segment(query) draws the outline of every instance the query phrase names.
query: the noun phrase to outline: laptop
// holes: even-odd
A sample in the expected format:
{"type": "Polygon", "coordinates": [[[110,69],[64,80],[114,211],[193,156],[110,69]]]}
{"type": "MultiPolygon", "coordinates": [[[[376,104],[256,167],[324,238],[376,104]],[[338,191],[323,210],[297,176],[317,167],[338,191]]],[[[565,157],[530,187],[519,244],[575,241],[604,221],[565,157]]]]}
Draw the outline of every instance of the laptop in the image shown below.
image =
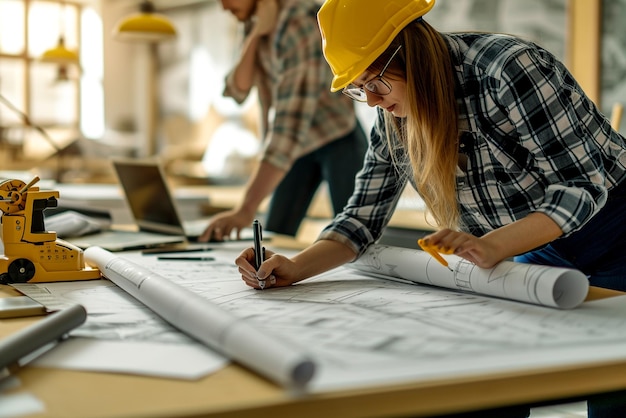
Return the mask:
{"type": "Polygon", "coordinates": [[[99,246],[110,251],[119,251],[150,248],[173,244],[184,244],[190,241],[196,241],[208,224],[208,219],[199,219],[191,221],[183,221],[164,174],[160,162],[153,160],[121,159],[113,159],[113,166],[125,199],[138,231],[113,229],[86,236],[68,239],[68,241],[82,248],[93,246],[99,246]]]}

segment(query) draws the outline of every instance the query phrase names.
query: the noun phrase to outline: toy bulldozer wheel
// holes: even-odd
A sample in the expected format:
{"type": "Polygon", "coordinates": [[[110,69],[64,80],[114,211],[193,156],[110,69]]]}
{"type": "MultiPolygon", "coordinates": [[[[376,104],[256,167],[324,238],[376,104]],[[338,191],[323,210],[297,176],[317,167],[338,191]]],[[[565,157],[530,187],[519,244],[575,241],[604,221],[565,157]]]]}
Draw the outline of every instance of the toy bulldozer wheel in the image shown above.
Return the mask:
{"type": "Polygon", "coordinates": [[[7,274],[9,283],[25,283],[34,277],[35,273],[35,267],[33,263],[29,260],[24,258],[20,258],[11,262],[8,268],[7,274]]]}

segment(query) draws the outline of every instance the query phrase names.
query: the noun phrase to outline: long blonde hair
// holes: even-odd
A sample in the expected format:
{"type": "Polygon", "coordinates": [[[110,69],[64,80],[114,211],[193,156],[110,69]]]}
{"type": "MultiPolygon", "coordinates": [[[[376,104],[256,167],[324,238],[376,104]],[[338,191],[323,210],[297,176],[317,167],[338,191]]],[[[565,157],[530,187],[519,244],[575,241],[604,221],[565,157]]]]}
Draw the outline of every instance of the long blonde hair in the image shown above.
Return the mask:
{"type": "Polygon", "coordinates": [[[402,30],[383,54],[369,68],[381,67],[398,45],[402,45],[400,59],[394,59],[388,69],[389,73],[407,78],[407,114],[406,121],[401,121],[393,117],[391,113],[385,112],[385,121],[390,152],[394,156],[392,134],[395,133],[406,148],[413,175],[418,191],[439,227],[458,228],[460,216],[456,188],[456,171],[458,163],[458,108],[454,92],[455,82],[451,60],[447,44],[441,35],[424,21],[414,21],[402,30]]]}

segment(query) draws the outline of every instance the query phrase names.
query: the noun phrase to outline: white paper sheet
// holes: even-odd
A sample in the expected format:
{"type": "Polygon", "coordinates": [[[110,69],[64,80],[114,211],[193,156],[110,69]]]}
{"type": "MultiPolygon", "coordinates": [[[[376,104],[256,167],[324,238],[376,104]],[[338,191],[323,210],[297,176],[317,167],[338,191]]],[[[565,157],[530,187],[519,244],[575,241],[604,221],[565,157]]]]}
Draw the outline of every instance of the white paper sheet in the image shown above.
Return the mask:
{"type": "MultiPolygon", "coordinates": [[[[306,347],[318,366],[308,390],[318,392],[455,377],[573,366],[585,363],[626,360],[626,296],[584,303],[575,309],[557,309],[441,288],[379,279],[345,266],[286,288],[258,291],[245,287],[233,262],[235,254],[230,253],[230,264],[163,262],[133,254],[126,256],[129,260],[137,262],[204,297],[275,335],[284,335],[306,347]]],[[[213,251],[216,260],[224,260],[222,252],[213,251]]]]}
{"type": "Polygon", "coordinates": [[[53,348],[31,359],[34,365],[80,370],[127,373],[192,380],[205,376],[226,366],[230,362],[226,357],[182,334],[108,280],[92,280],[88,281],[14,284],[18,290],[41,303],[51,310],[62,309],[79,302],[89,311],[86,323],[72,331],[69,338],[65,339],[53,348]]]}
{"type": "Polygon", "coordinates": [[[90,264],[98,267],[104,276],[147,306],[171,324],[189,335],[273,380],[287,386],[303,387],[313,378],[315,365],[303,349],[278,336],[261,331],[248,321],[242,319],[223,309],[204,298],[176,284],[164,277],[137,264],[98,247],[90,247],[85,252],[85,260],[90,264]]]}
{"type": "Polygon", "coordinates": [[[0,399],[0,410],[3,418],[15,418],[45,413],[46,408],[43,402],[30,393],[9,393],[7,394],[1,394],[0,399]]]}
{"type": "MultiPolygon", "coordinates": [[[[577,309],[562,310],[429,286],[379,279],[345,266],[290,287],[260,291],[245,286],[233,261],[242,248],[217,247],[207,255],[215,256],[216,262],[163,261],[138,253],[124,253],[124,258],[137,263],[219,306],[271,335],[287,337],[306,349],[316,363],[316,374],[306,389],[312,393],[459,377],[571,367],[602,362],[626,362],[626,296],[582,303],[577,309]]],[[[140,304],[127,295],[126,306],[118,301],[114,304],[100,293],[101,286],[89,288],[89,282],[75,283],[29,284],[54,293],[65,286],[84,289],[71,291],[74,301],[87,300],[88,323],[100,316],[90,312],[119,311],[120,316],[140,304]]],[[[148,341],[161,336],[136,314],[135,329],[124,316],[119,319],[125,333],[143,333],[148,341]]],[[[102,337],[119,330],[108,315],[102,314],[102,337]]],[[[89,329],[76,331],[96,333],[100,329],[97,324],[89,329]]]]}
{"type": "Polygon", "coordinates": [[[174,344],[154,344],[149,342],[131,341],[112,341],[102,340],[96,341],[84,338],[70,338],[43,355],[34,360],[31,364],[43,367],[54,367],[68,369],[148,375],[159,377],[183,379],[199,379],[222,368],[229,363],[227,359],[203,349],[198,344],[190,343],[184,345],[174,344]]]}
{"type": "Polygon", "coordinates": [[[483,269],[457,256],[444,256],[451,270],[437,262],[434,258],[424,251],[381,245],[372,245],[359,259],[350,265],[361,272],[451,289],[470,292],[507,299],[563,309],[570,309],[579,306],[585,299],[588,292],[589,284],[587,277],[578,270],[503,261],[491,269],[483,269]]]}

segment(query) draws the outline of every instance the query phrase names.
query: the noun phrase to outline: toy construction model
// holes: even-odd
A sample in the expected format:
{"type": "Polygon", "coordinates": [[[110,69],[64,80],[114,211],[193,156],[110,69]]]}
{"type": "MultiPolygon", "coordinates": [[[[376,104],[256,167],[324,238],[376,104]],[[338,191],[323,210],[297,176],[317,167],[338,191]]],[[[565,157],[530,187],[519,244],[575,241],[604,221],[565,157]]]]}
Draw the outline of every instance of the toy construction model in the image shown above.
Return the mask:
{"type": "Polygon", "coordinates": [[[4,247],[4,255],[0,255],[0,283],[50,282],[97,279],[101,277],[99,269],[85,266],[83,251],[74,245],[57,238],[56,232],[45,231],[43,211],[47,208],[57,206],[59,191],[42,191],[33,186],[40,179],[36,176],[28,185],[20,180],[7,180],[0,183],[0,209],[2,213],[2,240],[4,247]]]}

